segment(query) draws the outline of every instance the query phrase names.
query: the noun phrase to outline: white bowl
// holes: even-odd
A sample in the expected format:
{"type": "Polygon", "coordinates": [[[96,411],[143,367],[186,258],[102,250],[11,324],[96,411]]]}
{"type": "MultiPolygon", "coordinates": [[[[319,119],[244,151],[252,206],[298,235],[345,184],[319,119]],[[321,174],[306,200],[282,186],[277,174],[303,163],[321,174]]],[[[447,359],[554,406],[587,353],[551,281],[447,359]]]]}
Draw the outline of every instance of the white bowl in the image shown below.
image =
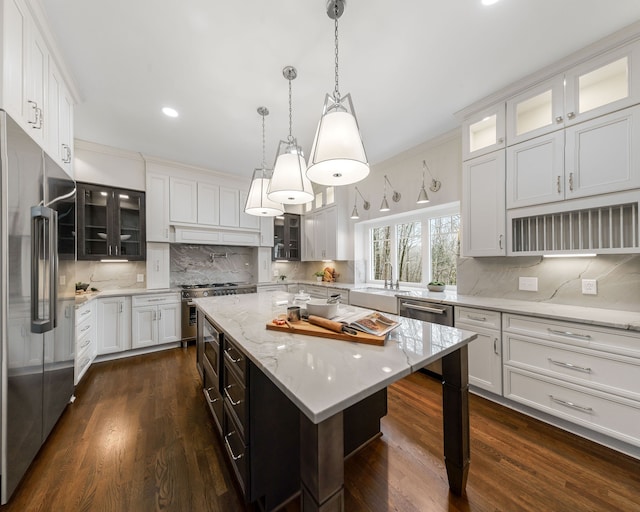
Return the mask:
{"type": "Polygon", "coordinates": [[[102,239],[106,239],[107,238],[107,234],[105,233],[99,233],[101,232],[97,233],[98,237],[102,239]]]}
{"type": "Polygon", "coordinates": [[[434,285],[428,284],[427,286],[428,290],[435,292],[441,292],[445,290],[445,286],[443,285],[434,285]]]}
{"type": "Polygon", "coordinates": [[[131,235],[121,235],[121,237],[120,237],[122,241],[125,241],[130,239],[131,237],[131,235]]]}
{"type": "Polygon", "coordinates": [[[337,303],[329,304],[325,300],[321,299],[314,299],[310,301],[306,304],[307,313],[310,315],[318,316],[326,318],[331,318],[337,316],[338,305],[337,303]]]}

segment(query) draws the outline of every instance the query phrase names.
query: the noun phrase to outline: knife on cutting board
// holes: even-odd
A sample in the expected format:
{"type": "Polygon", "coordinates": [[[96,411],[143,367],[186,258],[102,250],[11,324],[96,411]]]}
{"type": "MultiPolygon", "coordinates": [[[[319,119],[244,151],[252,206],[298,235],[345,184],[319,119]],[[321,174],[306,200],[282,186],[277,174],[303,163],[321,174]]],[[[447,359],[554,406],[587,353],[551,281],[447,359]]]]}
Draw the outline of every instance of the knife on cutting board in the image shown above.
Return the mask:
{"type": "Polygon", "coordinates": [[[335,332],[341,333],[342,332],[349,334],[353,336],[357,336],[357,331],[354,329],[343,324],[343,323],[331,320],[326,318],[313,315],[309,315],[308,322],[314,325],[320,326],[335,332]]]}

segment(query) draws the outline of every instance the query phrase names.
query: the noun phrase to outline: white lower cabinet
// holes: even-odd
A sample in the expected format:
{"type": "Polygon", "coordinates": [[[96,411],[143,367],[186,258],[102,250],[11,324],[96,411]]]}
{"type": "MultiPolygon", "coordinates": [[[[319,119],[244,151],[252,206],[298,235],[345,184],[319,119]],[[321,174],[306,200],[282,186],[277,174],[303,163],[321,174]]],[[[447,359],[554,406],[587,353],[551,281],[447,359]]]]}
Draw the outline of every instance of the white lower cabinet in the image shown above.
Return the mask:
{"type": "Polygon", "coordinates": [[[139,296],[133,297],[132,312],[132,349],[142,348],[181,340],[181,305],[179,293],[164,294],[139,296]]]}
{"type": "Polygon", "coordinates": [[[454,311],[456,328],[468,330],[478,333],[478,337],[468,345],[469,373],[469,383],[478,388],[497,394],[502,396],[502,352],[501,329],[501,313],[482,309],[465,307],[455,307],[454,311]]]}
{"type": "Polygon", "coordinates": [[[131,297],[120,296],[97,298],[97,319],[98,333],[97,337],[98,345],[97,354],[100,355],[125,351],[131,349],[131,297]]]}
{"type": "Polygon", "coordinates": [[[636,446],[640,446],[640,390],[637,385],[640,372],[640,334],[632,331],[602,328],[569,322],[547,320],[517,315],[503,314],[504,397],[636,446]]]}
{"type": "Polygon", "coordinates": [[[78,384],[90,366],[96,355],[97,349],[97,330],[96,325],[97,321],[96,308],[96,301],[88,301],[77,308],[75,313],[76,331],[75,370],[74,375],[74,384],[78,384]]]}

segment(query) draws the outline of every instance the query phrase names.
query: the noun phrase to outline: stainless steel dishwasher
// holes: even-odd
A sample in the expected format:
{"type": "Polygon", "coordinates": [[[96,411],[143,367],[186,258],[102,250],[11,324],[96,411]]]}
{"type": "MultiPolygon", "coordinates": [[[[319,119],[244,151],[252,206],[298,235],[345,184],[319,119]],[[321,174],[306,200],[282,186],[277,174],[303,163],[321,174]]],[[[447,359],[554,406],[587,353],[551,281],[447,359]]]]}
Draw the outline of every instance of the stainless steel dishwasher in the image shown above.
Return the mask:
{"type": "MultiPolygon", "coordinates": [[[[416,299],[411,299],[400,297],[398,307],[400,316],[411,318],[427,322],[454,327],[454,308],[453,306],[416,299]]],[[[442,377],[441,361],[439,360],[424,368],[426,371],[439,377],[442,377]]]]}

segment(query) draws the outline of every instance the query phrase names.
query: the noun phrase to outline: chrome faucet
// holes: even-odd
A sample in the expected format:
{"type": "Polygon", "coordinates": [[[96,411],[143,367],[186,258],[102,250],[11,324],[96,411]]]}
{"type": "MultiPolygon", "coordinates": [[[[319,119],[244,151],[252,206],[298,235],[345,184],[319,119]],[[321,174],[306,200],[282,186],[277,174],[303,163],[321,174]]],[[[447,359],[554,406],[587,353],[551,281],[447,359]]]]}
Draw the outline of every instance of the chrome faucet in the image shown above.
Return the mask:
{"type": "Polygon", "coordinates": [[[390,262],[386,261],[383,266],[384,282],[384,288],[386,289],[388,288],[392,289],[393,287],[393,268],[390,262]],[[388,275],[386,271],[386,270],[388,266],[389,270],[388,275]],[[387,280],[387,274],[388,276],[388,283],[387,280]]]}

